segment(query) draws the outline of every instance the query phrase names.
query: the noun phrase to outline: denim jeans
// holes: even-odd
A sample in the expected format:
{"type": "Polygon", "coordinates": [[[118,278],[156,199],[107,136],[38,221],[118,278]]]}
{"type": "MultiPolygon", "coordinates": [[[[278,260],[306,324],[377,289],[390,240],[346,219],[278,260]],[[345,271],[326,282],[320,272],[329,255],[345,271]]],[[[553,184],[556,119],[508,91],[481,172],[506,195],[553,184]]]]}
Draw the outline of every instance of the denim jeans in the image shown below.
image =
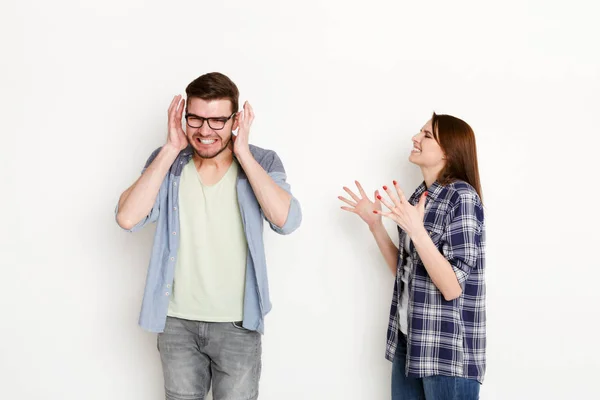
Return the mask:
{"type": "Polygon", "coordinates": [[[158,334],[158,346],[162,363],[165,387],[165,399],[170,400],[204,400],[212,384],[214,400],[255,400],[258,396],[258,389],[261,370],[261,337],[260,333],[242,328],[240,323],[226,322],[220,323],[192,321],[167,317],[166,325],[163,333],[158,334]]]}
{"type": "Polygon", "coordinates": [[[438,375],[421,378],[406,377],[405,371],[407,346],[406,339],[402,333],[399,333],[399,338],[398,345],[392,367],[392,400],[478,400],[480,385],[478,381],[464,378],[438,375]]]}

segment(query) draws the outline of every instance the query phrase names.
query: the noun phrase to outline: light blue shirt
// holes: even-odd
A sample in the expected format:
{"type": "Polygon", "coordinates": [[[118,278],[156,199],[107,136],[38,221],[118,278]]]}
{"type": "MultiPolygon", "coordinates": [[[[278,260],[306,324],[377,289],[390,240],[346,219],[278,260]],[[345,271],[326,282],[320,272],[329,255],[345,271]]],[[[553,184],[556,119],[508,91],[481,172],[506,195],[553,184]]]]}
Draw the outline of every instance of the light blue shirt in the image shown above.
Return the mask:
{"type": "MultiPolygon", "coordinates": [[[[151,332],[163,332],[165,324],[172,288],[179,245],[180,225],[178,207],[179,184],[182,170],[193,155],[193,149],[189,146],[179,154],[162,183],[154,205],[149,214],[129,231],[134,232],[152,221],[157,223],[139,321],[140,327],[151,332]]],[[[244,171],[240,169],[236,184],[238,200],[248,247],[244,301],[243,328],[264,333],[264,317],[271,310],[263,236],[263,222],[265,218],[244,171]]],[[[291,194],[290,186],[286,181],[286,175],[282,162],[274,151],[262,149],[251,145],[250,150],[255,159],[274,181],[287,192],[291,194]]],[[[297,199],[292,195],[288,216],[284,225],[279,227],[268,221],[272,229],[279,234],[289,234],[299,227],[302,217],[300,205],[297,199]]],[[[146,169],[158,154],[160,147],[149,158],[142,172],[146,169]]],[[[119,211],[117,206],[115,214],[119,211]]]]}

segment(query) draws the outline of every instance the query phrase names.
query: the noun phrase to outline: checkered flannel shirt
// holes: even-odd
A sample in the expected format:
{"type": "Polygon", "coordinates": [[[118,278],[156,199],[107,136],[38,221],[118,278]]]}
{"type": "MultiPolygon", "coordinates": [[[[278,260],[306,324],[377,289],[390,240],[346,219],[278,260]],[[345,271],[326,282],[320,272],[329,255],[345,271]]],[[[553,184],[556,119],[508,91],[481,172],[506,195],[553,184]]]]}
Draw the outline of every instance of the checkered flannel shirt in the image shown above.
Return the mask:
{"type": "MultiPolygon", "coordinates": [[[[399,228],[400,237],[397,270],[388,327],[386,357],[391,362],[394,358],[400,333],[399,328],[398,306],[402,290],[406,290],[401,280],[401,274],[405,251],[412,256],[413,266],[408,282],[409,292],[406,370],[407,376],[422,377],[435,375],[456,376],[483,381],[486,364],[486,328],[484,268],[485,264],[485,229],[483,207],[480,199],[473,187],[462,181],[457,181],[445,186],[435,183],[429,188],[425,208],[424,225],[436,247],[450,263],[462,288],[462,294],[456,299],[447,302],[429,276],[412,243],[409,249],[404,249],[406,233],[399,228]]],[[[424,183],[418,187],[409,200],[414,206],[426,188],[424,183]]]]}

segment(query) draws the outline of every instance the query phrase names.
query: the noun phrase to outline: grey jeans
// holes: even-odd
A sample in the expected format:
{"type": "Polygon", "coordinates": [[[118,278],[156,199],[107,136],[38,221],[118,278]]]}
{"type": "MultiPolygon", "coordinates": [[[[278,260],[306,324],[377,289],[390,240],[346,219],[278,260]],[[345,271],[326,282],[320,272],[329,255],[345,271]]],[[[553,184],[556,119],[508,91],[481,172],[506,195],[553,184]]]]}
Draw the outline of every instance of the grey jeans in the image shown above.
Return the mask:
{"type": "Polygon", "coordinates": [[[171,317],[167,317],[166,325],[163,333],[158,334],[158,346],[162,363],[165,385],[165,399],[170,400],[204,400],[212,383],[214,400],[257,400],[259,382],[261,371],[261,337],[260,333],[242,328],[240,323],[226,322],[222,323],[191,321],[171,317]]]}

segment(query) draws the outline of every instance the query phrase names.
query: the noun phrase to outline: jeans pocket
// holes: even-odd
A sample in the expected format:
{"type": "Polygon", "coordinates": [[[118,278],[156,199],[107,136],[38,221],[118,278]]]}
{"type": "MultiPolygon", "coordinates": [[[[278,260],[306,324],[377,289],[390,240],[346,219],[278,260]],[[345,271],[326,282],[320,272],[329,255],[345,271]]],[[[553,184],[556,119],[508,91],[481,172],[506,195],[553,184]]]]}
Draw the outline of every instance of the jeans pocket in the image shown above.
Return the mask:
{"type": "Polygon", "coordinates": [[[236,322],[231,322],[232,326],[236,329],[242,331],[250,332],[248,330],[242,326],[242,321],[234,321],[236,322]]]}

